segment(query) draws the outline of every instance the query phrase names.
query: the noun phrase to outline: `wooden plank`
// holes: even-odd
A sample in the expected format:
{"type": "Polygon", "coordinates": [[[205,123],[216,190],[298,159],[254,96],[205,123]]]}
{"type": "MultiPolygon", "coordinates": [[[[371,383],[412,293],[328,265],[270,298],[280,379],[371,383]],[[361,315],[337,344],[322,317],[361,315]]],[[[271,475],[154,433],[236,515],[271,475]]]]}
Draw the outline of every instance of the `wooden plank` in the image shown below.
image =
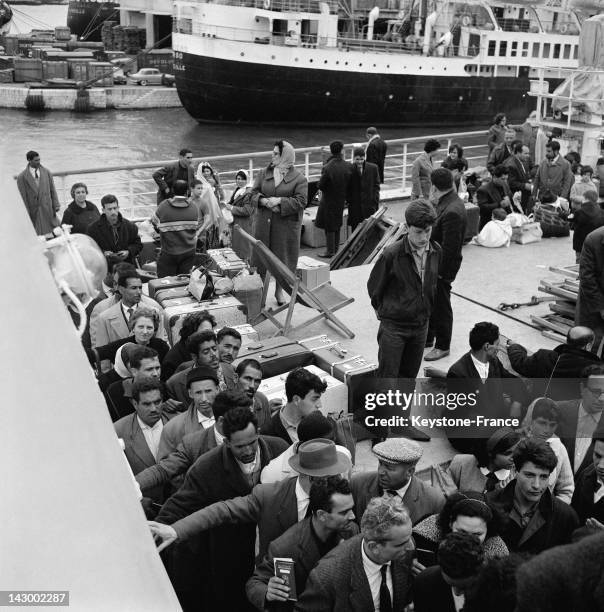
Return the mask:
{"type": "Polygon", "coordinates": [[[557,314],[553,314],[551,315],[546,315],[549,320],[555,323],[559,323],[562,325],[567,325],[571,328],[574,324],[574,318],[569,318],[565,316],[557,314]]]}
{"type": "Polygon", "coordinates": [[[577,293],[562,288],[558,285],[541,279],[541,285],[539,286],[539,290],[546,293],[560,297],[571,301],[576,302],[577,297],[577,293]]]}
{"type": "Polygon", "coordinates": [[[535,315],[530,316],[531,321],[544,328],[550,330],[557,332],[566,336],[567,333],[571,326],[567,325],[563,325],[559,323],[553,322],[546,318],[535,315]]]}
{"type": "Polygon", "coordinates": [[[575,266],[561,267],[549,266],[549,270],[556,273],[573,279],[579,279],[578,265],[575,266]]]}
{"type": "Polygon", "coordinates": [[[562,344],[566,343],[566,336],[549,330],[543,330],[542,333],[543,336],[553,340],[562,344]]]}
{"type": "Polygon", "coordinates": [[[569,317],[574,319],[575,309],[574,305],[569,304],[565,302],[557,302],[552,304],[550,302],[549,306],[550,310],[554,313],[569,317]]]}

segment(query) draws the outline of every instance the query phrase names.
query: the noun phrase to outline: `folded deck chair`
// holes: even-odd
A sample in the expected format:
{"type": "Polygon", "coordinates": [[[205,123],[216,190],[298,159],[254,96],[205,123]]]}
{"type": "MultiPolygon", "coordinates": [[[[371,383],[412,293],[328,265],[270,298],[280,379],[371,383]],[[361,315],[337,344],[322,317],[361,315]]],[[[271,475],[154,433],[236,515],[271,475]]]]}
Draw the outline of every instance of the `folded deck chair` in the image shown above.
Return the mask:
{"type": "Polygon", "coordinates": [[[253,322],[257,322],[259,318],[267,318],[279,329],[275,335],[282,334],[286,335],[299,329],[322,319],[328,320],[343,333],[346,337],[353,338],[355,334],[338,319],[333,313],[339,309],[353,302],[355,298],[347,297],[328,283],[323,284],[311,290],[269,250],[264,243],[254,238],[235,224],[233,231],[238,232],[241,238],[249,244],[254,256],[266,270],[261,303],[261,312],[253,322]],[[292,297],[289,303],[273,309],[265,309],[271,275],[275,278],[275,282],[285,290],[292,297]],[[292,328],[292,318],[296,303],[300,303],[305,306],[316,310],[319,314],[292,328]],[[287,309],[285,323],[281,323],[275,315],[287,309]]]}

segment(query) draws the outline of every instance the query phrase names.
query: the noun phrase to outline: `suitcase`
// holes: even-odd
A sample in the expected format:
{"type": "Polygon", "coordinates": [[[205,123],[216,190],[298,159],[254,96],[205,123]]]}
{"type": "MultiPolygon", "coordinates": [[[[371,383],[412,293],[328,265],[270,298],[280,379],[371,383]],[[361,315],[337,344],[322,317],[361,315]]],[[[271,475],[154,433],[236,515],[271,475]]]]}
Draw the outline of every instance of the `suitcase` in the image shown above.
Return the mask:
{"type": "Polygon", "coordinates": [[[188,297],[174,298],[169,300],[165,300],[161,305],[164,309],[171,307],[182,306],[200,303],[197,299],[192,296],[186,296],[188,297]]]}
{"type": "MultiPolygon", "coordinates": [[[[327,383],[327,388],[321,397],[321,412],[326,416],[330,416],[337,418],[343,413],[347,413],[348,409],[348,390],[346,385],[314,365],[306,365],[305,369],[318,376],[323,382],[327,383]]],[[[285,381],[289,373],[287,372],[273,377],[263,379],[258,389],[266,396],[270,403],[273,400],[280,400],[283,406],[287,401],[285,393],[285,381]]]]}
{"type": "Polygon", "coordinates": [[[187,286],[182,286],[180,287],[174,287],[167,289],[162,289],[155,292],[154,298],[159,304],[163,306],[166,301],[182,298],[191,297],[190,293],[187,286]]]}
{"type": "Polygon", "coordinates": [[[464,238],[464,242],[468,242],[475,236],[479,233],[480,214],[480,208],[476,205],[468,201],[465,205],[467,218],[466,232],[464,238]]]}
{"type": "Polygon", "coordinates": [[[363,378],[368,376],[373,378],[377,371],[378,365],[369,361],[360,355],[352,353],[343,347],[337,342],[331,340],[327,335],[323,334],[298,341],[299,343],[312,351],[315,358],[315,364],[339,380],[346,383],[349,390],[349,411],[353,413],[352,401],[354,396],[354,392],[363,378]]]}
{"type": "MultiPolygon", "coordinates": [[[[317,228],[315,224],[316,217],[318,210],[318,206],[312,206],[304,210],[302,221],[303,229],[301,239],[302,244],[316,248],[326,246],[325,232],[321,229],[317,228]]],[[[347,226],[348,210],[345,208],[343,212],[343,224],[340,230],[340,244],[346,242],[348,236],[347,231],[347,226]]]]}
{"type": "Polygon", "coordinates": [[[237,365],[244,359],[249,358],[255,359],[261,364],[263,373],[263,379],[269,378],[286,373],[298,367],[310,365],[313,361],[313,356],[312,352],[294,341],[284,337],[278,337],[262,340],[244,347],[240,350],[238,359],[234,361],[232,365],[236,369],[237,365]]]}
{"type": "Polygon", "coordinates": [[[248,323],[254,321],[261,311],[261,307],[263,287],[263,283],[261,277],[257,274],[247,276],[245,273],[233,278],[234,288],[233,295],[243,303],[247,310],[248,323]]]}
{"type": "Polygon", "coordinates": [[[247,268],[247,264],[230,248],[223,248],[219,249],[211,249],[207,251],[207,255],[212,259],[212,269],[221,274],[232,278],[244,269],[247,268]]]}
{"type": "Polygon", "coordinates": [[[249,324],[244,324],[242,325],[230,326],[234,329],[240,333],[242,338],[242,347],[245,347],[251,344],[257,343],[259,340],[259,334],[255,328],[249,324]]]}
{"type": "Polygon", "coordinates": [[[187,286],[189,282],[189,275],[179,275],[177,276],[170,276],[149,281],[149,297],[155,299],[155,294],[163,289],[167,289],[187,286]]]}
{"type": "Polygon", "coordinates": [[[169,340],[172,345],[180,339],[179,333],[184,319],[190,313],[206,310],[214,316],[218,327],[241,325],[247,323],[244,308],[240,301],[231,296],[221,296],[210,300],[199,302],[195,301],[187,304],[174,306],[164,307],[164,324],[169,340]]]}
{"type": "Polygon", "coordinates": [[[330,281],[330,267],[329,263],[317,260],[307,256],[300,256],[297,263],[296,273],[309,290],[313,290],[319,286],[330,281]]]}

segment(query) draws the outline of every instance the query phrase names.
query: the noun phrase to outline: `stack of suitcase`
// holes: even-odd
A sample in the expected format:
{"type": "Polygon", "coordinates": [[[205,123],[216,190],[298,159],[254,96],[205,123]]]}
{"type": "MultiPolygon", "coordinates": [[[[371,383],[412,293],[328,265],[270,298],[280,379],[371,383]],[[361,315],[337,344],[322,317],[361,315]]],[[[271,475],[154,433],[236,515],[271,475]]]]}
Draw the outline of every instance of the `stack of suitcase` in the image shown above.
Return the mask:
{"type": "Polygon", "coordinates": [[[353,413],[359,401],[357,390],[362,387],[362,380],[368,377],[374,377],[377,371],[377,364],[372,363],[359,354],[354,354],[345,349],[337,342],[330,339],[326,334],[323,334],[298,341],[299,344],[312,352],[315,364],[335,378],[346,384],[348,391],[348,412],[353,413]]]}
{"type": "Polygon", "coordinates": [[[207,251],[207,255],[212,259],[212,269],[222,275],[232,278],[241,272],[242,270],[247,268],[247,264],[230,248],[222,248],[218,249],[211,249],[207,251]]]}

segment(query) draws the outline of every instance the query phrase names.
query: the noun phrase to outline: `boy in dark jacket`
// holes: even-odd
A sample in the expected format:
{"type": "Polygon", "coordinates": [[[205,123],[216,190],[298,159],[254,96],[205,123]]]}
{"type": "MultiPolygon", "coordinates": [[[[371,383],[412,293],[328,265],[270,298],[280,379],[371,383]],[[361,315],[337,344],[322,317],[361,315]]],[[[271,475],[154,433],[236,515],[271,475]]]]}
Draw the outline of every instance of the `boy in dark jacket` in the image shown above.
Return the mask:
{"type": "Polygon", "coordinates": [[[419,199],[412,202],[404,213],[409,232],[400,240],[386,248],[376,263],[370,275],[367,286],[372,305],[380,322],[377,339],[379,347],[379,377],[416,378],[421,364],[436,290],[441,254],[439,245],[430,241],[432,227],[436,220],[436,211],[427,200],[419,199]]]}

